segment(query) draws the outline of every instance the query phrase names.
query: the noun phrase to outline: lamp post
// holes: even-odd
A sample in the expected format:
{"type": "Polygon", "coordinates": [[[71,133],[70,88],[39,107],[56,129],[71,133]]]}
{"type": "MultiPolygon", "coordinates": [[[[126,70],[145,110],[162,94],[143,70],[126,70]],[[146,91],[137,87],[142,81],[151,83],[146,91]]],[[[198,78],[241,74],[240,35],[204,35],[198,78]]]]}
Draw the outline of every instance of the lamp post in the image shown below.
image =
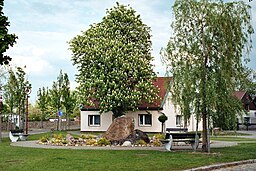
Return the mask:
{"type": "Polygon", "coordinates": [[[29,95],[31,92],[31,84],[27,84],[26,87],[25,91],[26,95],[26,134],[28,134],[28,101],[29,95]]]}

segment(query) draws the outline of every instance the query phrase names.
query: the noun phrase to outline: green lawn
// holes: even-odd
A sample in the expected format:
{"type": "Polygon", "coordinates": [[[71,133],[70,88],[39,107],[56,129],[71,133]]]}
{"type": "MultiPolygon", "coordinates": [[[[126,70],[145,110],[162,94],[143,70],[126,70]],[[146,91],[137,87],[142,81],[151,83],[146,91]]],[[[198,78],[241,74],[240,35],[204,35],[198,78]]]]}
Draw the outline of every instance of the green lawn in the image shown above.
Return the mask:
{"type": "MultiPolygon", "coordinates": [[[[165,152],[155,151],[134,151],[102,150],[75,150],[65,149],[67,150],[59,149],[39,149],[19,147],[14,147],[9,145],[10,143],[6,137],[1,144],[0,142],[0,170],[10,171],[15,170],[37,170],[52,170],[50,171],[59,170],[139,170],[148,170],[146,171],[155,170],[180,170],[212,164],[226,162],[250,159],[256,159],[256,143],[244,143],[237,146],[217,149],[211,149],[211,154],[205,154],[200,152],[184,151],[165,152]]],[[[36,139],[42,135],[34,135],[29,137],[32,139],[36,139]]]]}
{"type": "Polygon", "coordinates": [[[237,137],[231,137],[220,136],[216,137],[211,137],[211,140],[223,141],[236,142],[242,142],[240,143],[245,142],[255,142],[256,144],[256,139],[251,138],[237,137]]]}

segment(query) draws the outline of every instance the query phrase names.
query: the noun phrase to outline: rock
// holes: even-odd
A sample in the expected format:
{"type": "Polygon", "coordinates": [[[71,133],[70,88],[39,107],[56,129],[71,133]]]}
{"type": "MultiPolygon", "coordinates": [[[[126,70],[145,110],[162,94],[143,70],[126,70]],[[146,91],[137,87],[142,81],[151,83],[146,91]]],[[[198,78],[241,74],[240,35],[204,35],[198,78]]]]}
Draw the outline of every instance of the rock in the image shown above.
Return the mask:
{"type": "Polygon", "coordinates": [[[66,140],[70,143],[74,141],[74,137],[72,135],[68,134],[66,136],[66,140]]]}
{"type": "Polygon", "coordinates": [[[131,134],[133,133],[134,129],[134,121],[132,117],[128,117],[122,116],[123,117],[115,118],[112,123],[109,127],[105,134],[105,138],[107,138],[109,140],[113,143],[120,143],[124,142],[127,137],[131,134]]]}
{"type": "Polygon", "coordinates": [[[125,141],[122,145],[124,147],[131,147],[132,145],[133,144],[129,141],[125,141]]]}
{"type": "Polygon", "coordinates": [[[136,141],[140,140],[143,140],[147,143],[151,142],[150,141],[150,139],[149,139],[147,134],[140,130],[137,129],[135,130],[124,140],[132,142],[133,145],[136,141]]]}
{"type": "Polygon", "coordinates": [[[150,139],[149,139],[147,134],[144,132],[140,130],[137,129],[135,130],[136,140],[143,140],[147,143],[151,142],[150,141],[150,139]]]}

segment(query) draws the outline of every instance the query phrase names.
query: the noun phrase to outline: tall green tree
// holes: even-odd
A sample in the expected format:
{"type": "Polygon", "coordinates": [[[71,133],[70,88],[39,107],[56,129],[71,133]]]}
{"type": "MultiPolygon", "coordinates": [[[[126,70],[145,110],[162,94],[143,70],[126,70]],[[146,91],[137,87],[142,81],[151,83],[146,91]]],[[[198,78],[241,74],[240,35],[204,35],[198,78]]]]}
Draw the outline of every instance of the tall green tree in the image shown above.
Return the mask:
{"type": "MultiPolygon", "coordinates": [[[[72,114],[76,103],[75,94],[71,92],[70,87],[70,82],[67,73],[63,73],[61,69],[59,76],[57,77],[57,81],[54,81],[53,84],[52,89],[49,90],[49,94],[50,98],[49,104],[55,113],[60,110],[66,115],[67,125],[68,127],[70,116],[70,114],[72,114]]],[[[61,123],[59,119],[58,121],[58,125],[57,129],[59,130],[61,125],[61,123]]]]}
{"type": "Polygon", "coordinates": [[[250,6],[242,2],[229,2],[225,3],[221,0],[217,0],[213,1],[209,0],[176,0],[173,9],[175,20],[172,24],[173,34],[167,46],[166,55],[167,61],[170,67],[170,71],[173,76],[173,86],[172,93],[174,101],[180,108],[185,119],[189,119],[192,114],[195,114],[199,119],[202,118],[203,130],[203,144],[202,148],[205,152],[209,151],[207,132],[211,117],[220,114],[224,120],[227,115],[234,115],[241,110],[241,104],[233,97],[233,93],[237,84],[243,77],[241,73],[243,69],[242,63],[243,55],[249,53],[251,48],[250,34],[254,33],[250,21],[250,6]]]}
{"type": "MultiPolygon", "coordinates": [[[[16,42],[17,36],[14,34],[8,34],[8,28],[10,25],[9,21],[8,23],[8,19],[5,15],[4,17],[3,8],[4,4],[4,0],[0,0],[0,65],[7,65],[11,59],[11,57],[9,56],[4,54],[10,46],[13,46],[16,42]]],[[[0,128],[0,142],[1,140],[2,131],[0,128]]],[[[0,88],[2,91],[2,85],[0,85],[1,86],[0,88]]],[[[1,118],[1,113],[0,115],[0,120],[1,118]]],[[[1,128],[1,123],[0,126],[1,128]]]]}
{"type": "MultiPolygon", "coordinates": [[[[24,122],[25,124],[26,115],[25,117],[26,101],[27,96],[26,98],[28,92],[25,91],[28,91],[27,86],[31,86],[29,82],[25,77],[26,77],[26,74],[24,70],[26,67],[25,65],[24,69],[20,67],[17,67],[16,74],[17,82],[18,84],[16,94],[16,102],[17,106],[16,106],[18,110],[18,114],[22,119],[22,121],[20,127],[23,128],[25,127],[24,122]]],[[[31,89],[31,88],[32,87],[28,88],[31,89]]]]}
{"type": "MultiPolygon", "coordinates": [[[[56,113],[57,116],[59,110],[62,110],[62,102],[63,86],[63,74],[61,69],[59,76],[57,77],[57,81],[54,81],[52,86],[52,90],[51,88],[49,92],[50,94],[50,105],[56,113]]],[[[62,129],[60,127],[61,122],[59,118],[58,120],[58,124],[57,129],[58,130],[62,129]]]]}
{"type": "Polygon", "coordinates": [[[4,86],[4,97],[5,101],[9,108],[10,114],[13,115],[13,110],[16,109],[16,116],[18,116],[23,119],[20,123],[20,127],[23,128],[24,128],[25,115],[25,104],[27,85],[31,86],[29,82],[25,77],[26,77],[26,74],[23,68],[19,67],[18,67],[14,70],[11,68],[9,68],[9,74],[7,79],[7,83],[4,86]]]}
{"type": "Polygon", "coordinates": [[[9,47],[14,45],[14,43],[16,43],[17,36],[14,34],[8,34],[8,28],[10,25],[9,21],[8,23],[8,19],[5,15],[4,17],[3,8],[4,4],[4,0],[0,0],[0,65],[7,64],[5,65],[9,64],[9,61],[11,61],[11,57],[7,55],[4,55],[4,54],[9,48],[9,47]]]}
{"type": "Polygon", "coordinates": [[[73,64],[77,66],[78,72],[76,79],[79,84],[78,90],[81,103],[88,104],[89,101],[98,101],[99,103],[100,112],[105,112],[112,111],[115,117],[121,116],[128,110],[136,110],[142,99],[147,102],[151,102],[158,97],[152,82],[156,75],[153,71],[151,49],[152,44],[150,38],[150,28],[143,23],[139,15],[137,15],[135,10],[128,6],[120,5],[117,2],[117,5],[107,11],[101,22],[96,24],[90,25],[89,29],[81,33],[82,34],[75,37],[69,42],[72,53],[72,58],[73,64]]]}
{"type": "Polygon", "coordinates": [[[37,93],[37,98],[38,96],[37,103],[37,104],[41,112],[41,118],[40,116],[41,124],[41,128],[43,128],[43,121],[45,117],[46,112],[48,108],[49,100],[49,93],[48,88],[42,87],[41,89],[40,87],[37,93]]]}
{"type": "MultiPolygon", "coordinates": [[[[7,79],[7,83],[8,84],[4,85],[4,96],[5,102],[7,105],[9,109],[10,113],[10,117],[12,118],[13,114],[14,107],[15,109],[17,105],[16,99],[17,95],[17,93],[16,95],[18,85],[18,81],[17,79],[14,71],[10,69],[9,72],[9,77],[7,79]]],[[[8,129],[14,129],[11,126],[8,119],[8,129]]]]}
{"type": "Polygon", "coordinates": [[[73,113],[74,108],[77,106],[76,99],[76,93],[75,91],[71,91],[70,88],[70,83],[68,75],[65,73],[63,77],[63,82],[62,99],[64,101],[62,101],[64,108],[65,106],[66,123],[66,127],[68,127],[69,129],[70,123],[70,117],[73,113]]]}

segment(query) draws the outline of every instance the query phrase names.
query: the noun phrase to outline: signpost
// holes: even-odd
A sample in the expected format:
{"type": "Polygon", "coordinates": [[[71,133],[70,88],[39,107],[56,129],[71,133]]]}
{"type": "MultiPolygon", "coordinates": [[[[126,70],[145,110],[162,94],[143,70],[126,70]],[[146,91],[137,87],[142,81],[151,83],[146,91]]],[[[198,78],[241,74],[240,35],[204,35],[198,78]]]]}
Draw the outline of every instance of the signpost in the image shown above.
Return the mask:
{"type": "Polygon", "coordinates": [[[58,117],[59,121],[58,124],[59,122],[58,129],[59,130],[61,131],[61,125],[62,119],[61,118],[63,114],[62,110],[60,108],[58,111],[58,117]]]}

